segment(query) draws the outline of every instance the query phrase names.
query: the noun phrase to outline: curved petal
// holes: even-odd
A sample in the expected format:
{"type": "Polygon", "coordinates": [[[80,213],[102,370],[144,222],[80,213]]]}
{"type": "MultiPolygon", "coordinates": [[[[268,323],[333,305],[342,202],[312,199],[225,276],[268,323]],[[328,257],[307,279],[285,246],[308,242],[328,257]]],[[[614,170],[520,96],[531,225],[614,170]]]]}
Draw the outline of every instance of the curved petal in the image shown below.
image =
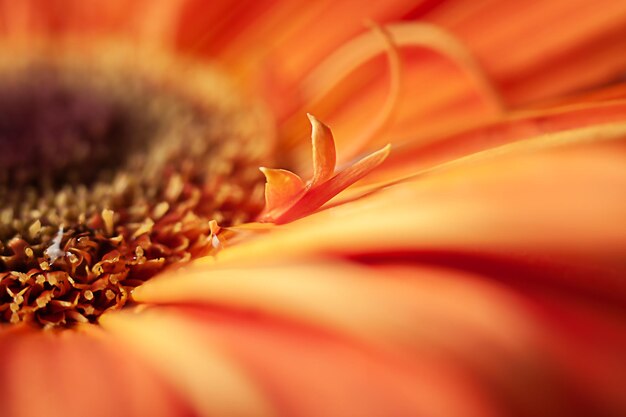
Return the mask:
{"type": "Polygon", "coordinates": [[[278,224],[287,223],[305,216],[314,212],[339,193],[367,175],[381,165],[389,154],[391,145],[387,145],[386,147],[362,158],[346,168],[340,171],[334,176],[325,182],[307,190],[298,201],[276,215],[267,219],[278,224]]]}
{"type": "Polygon", "coordinates": [[[578,87],[585,81],[595,83],[610,74],[616,75],[623,70],[625,62],[611,54],[624,40],[622,28],[626,14],[626,8],[620,2],[608,1],[591,4],[583,0],[528,4],[523,7],[513,3],[497,1],[479,1],[420,2],[416,4],[405,1],[363,3],[348,0],[336,2],[323,1],[305,5],[295,1],[273,2],[245,2],[235,9],[226,2],[214,3],[210,9],[202,1],[188,1],[178,34],[180,47],[198,50],[210,56],[217,53],[258,74],[259,62],[270,63],[275,74],[273,78],[292,86],[323,58],[358,32],[364,19],[384,22],[403,19],[419,19],[435,23],[451,31],[469,44],[490,72],[506,83],[516,100],[550,94],[578,87]],[[587,79],[580,77],[580,70],[568,77],[565,72],[573,62],[584,66],[587,79]],[[552,65],[562,57],[569,57],[572,61],[563,60],[563,65],[552,65]],[[577,60],[591,53],[599,59],[577,60]],[[316,30],[323,20],[325,31],[316,30]],[[538,83],[541,88],[532,88],[532,83],[538,83]],[[518,42],[525,36],[526,42],[518,42]]]}

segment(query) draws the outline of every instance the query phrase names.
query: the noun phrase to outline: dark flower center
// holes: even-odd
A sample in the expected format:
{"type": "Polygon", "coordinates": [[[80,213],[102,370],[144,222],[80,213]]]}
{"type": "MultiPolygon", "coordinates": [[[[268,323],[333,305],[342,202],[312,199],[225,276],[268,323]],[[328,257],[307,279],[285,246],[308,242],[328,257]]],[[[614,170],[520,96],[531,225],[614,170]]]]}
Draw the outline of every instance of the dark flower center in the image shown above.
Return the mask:
{"type": "MultiPolygon", "coordinates": [[[[11,323],[30,323],[45,327],[69,327],[78,322],[95,322],[102,312],[121,307],[131,299],[131,290],[168,266],[210,253],[217,245],[214,219],[223,227],[254,219],[263,206],[263,181],[256,168],[266,162],[268,135],[256,127],[260,117],[231,98],[195,93],[193,87],[180,89],[175,79],[141,76],[129,70],[84,71],[57,63],[32,63],[17,70],[0,72],[0,321],[11,323]]],[[[202,82],[220,84],[220,77],[207,70],[202,82]]]]}

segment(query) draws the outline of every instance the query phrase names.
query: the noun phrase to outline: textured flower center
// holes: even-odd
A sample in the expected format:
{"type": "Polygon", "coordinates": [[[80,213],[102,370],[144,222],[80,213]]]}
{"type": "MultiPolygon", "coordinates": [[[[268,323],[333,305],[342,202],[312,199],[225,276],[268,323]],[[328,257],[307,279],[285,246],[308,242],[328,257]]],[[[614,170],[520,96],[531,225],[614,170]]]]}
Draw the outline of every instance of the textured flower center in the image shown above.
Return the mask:
{"type": "MultiPolygon", "coordinates": [[[[138,74],[129,70],[80,69],[80,65],[31,62],[17,69],[0,71],[0,321],[10,323],[32,323],[46,328],[72,326],[79,322],[95,322],[103,312],[121,307],[132,299],[131,290],[168,266],[209,253],[219,245],[214,219],[223,227],[253,219],[263,207],[263,181],[256,168],[265,162],[267,135],[255,127],[260,117],[221,92],[207,95],[178,87],[177,82],[138,74]]],[[[202,83],[217,86],[223,81],[207,69],[202,83]]]]}

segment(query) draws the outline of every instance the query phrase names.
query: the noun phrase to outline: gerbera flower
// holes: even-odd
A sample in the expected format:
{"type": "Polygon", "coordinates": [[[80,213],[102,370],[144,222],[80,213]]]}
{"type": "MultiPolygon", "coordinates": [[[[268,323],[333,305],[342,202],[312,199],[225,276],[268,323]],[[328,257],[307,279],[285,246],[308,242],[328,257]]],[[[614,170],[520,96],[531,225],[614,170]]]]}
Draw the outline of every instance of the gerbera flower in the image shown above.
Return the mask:
{"type": "Polygon", "coordinates": [[[265,2],[139,1],[133,2],[0,1],[0,145],[0,290],[1,414],[8,416],[197,416],[604,416],[626,414],[625,303],[626,192],[624,55],[626,6],[620,2],[555,1],[518,5],[508,2],[265,2]]]}

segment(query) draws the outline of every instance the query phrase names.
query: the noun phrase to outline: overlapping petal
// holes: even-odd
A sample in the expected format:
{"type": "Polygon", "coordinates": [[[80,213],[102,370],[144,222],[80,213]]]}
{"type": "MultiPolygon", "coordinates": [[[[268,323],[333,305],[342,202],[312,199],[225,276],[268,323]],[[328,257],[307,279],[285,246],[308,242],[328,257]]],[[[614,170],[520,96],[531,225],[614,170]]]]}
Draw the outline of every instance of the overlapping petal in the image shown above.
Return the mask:
{"type": "MultiPolygon", "coordinates": [[[[187,339],[199,352],[206,351],[209,359],[195,357],[192,363],[196,368],[211,360],[210,352],[216,349],[224,352],[228,360],[232,360],[273,409],[273,415],[306,416],[341,416],[352,413],[365,416],[383,416],[392,415],[407,416],[424,414],[438,416],[483,416],[496,415],[486,393],[477,390],[471,379],[454,365],[437,359],[436,354],[430,357],[412,358],[311,327],[288,321],[267,319],[256,315],[229,310],[216,312],[213,308],[188,307],[154,308],[130,317],[121,317],[104,325],[116,335],[134,323],[137,330],[148,324],[169,323],[175,324],[170,333],[154,332],[150,340],[158,345],[173,344],[167,340],[190,329],[193,338],[187,339]]],[[[232,385],[217,384],[212,387],[211,395],[233,398],[232,385]]],[[[206,402],[209,415],[219,414],[222,401],[206,402]]],[[[249,408],[246,415],[263,415],[263,409],[249,408]]],[[[241,408],[248,403],[237,402],[241,408]]],[[[153,349],[146,344],[143,349],[153,349]]],[[[194,372],[194,378],[201,378],[194,372]]]]}
{"type": "MultiPolygon", "coordinates": [[[[615,92],[605,100],[599,99],[588,101],[564,103],[543,109],[532,109],[512,114],[500,120],[460,132],[427,140],[412,140],[408,137],[400,141],[390,156],[385,170],[379,170],[368,177],[368,181],[374,181],[401,177],[410,172],[416,172],[484,151],[496,148],[535,137],[588,127],[600,125],[607,125],[626,120],[625,114],[626,104],[620,91],[615,92]]],[[[572,138],[577,136],[573,133],[572,138]]]]}
{"type": "MultiPolygon", "coordinates": [[[[576,144],[549,149],[542,139],[534,143],[521,143],[508,158],[503,151],[471,158],[434,172],[427,171],[410,180],[345,205],[340,205],[275,230],[271,239],[256,240],[221,253],[217,260],[243,262],[247,260],[269,256],[284,258],[315,252],[338,253],[356,253],[382,249],[399,250],[406,248],[459,248],[497,250],[529,250],[537,253],[556,251],[566,254],[618,255],[626,237],[623,229],[615,226],[624,213],[626,201],[622,191],[626,180],[622,139],[625,133],[623,124],[616,124],[607,130],[593,127],[576,132],[587,139],[605,139],[605,143],[576,144]]],[[[575,135],[570,131],[553,138],[562,144],[575,135]]]]}
{"type": "MultiPolygon", "coordinates": [[[[626,63],[618,52],[625,46],[626,38],[622,29],[626,20],[626,9],[621,2],[609,1],[599,3],[560,1],[520,4],[498,1],[398,2],[374,3],[366,6],[348,1],[324,2],[304,5],[297,2],[281,2],[276,8],[264,1],[245,6],[244,20],[235,19],[237,11],[225,6],[205,13],[202,2],[189,2],[185,14],[191,24],[182,26],[179,33],[180,48],[192,51],[196,42],[201,42],[200,54],[225,58],[257,92],[265,88],[267,97],[284,123],[285,144],[290,146],[306,136],[307,125],[298,119],[304,111],[313,112],[332,126],[339,139],[357,136],[365,122],[375,116],[388,90],[386,63],[384,59],[374,60],[359,71],[355,71],[318,105],[308,102],[304,81],[340,45],[358,34],[361,21],[365,18],[384,24],[390,21],[421,22],[433,23],[458,39],[476,59],[509,107],[617,80],[623,74],[626,63]],[[250,54],[245,47],[252,38],[259,46],[250,54]],[[245,24],[245,30],[234,37],[229,34],[240,29],[245,24]],[[324,31],[319,31],[319,22],[325,22],[324,31]]],[[[417,47],[402,48],[404,93],[397,108],[395,122],[380,140],[384,142],[394,141],[399,136],[416,136],[428,138],[490,120],[494,115],[484,106],[474,83],[463,74],[465,68],[457,66],[444,51],[421,46],[416,42],[417,47]]]]}
{"type": "MultiPolygon", "coordinates": [[[[338,203],[306,218],[283,225],[218,254],[216,262],[199,261],[178,273],[156,279],[139,288],[134,295],[139,302],[175,306],[196,305],[204,326],[228,328],[233,320],[239,324],[222,338],[236,337],[245,346],[245,328],[254,329],[254,340],[264,340],[269,323],[288,321],[290,336],[302,338],[299,328],[314,328],[336,337],[408,357],[403,369],[412,371],[413,393],[431,378],[419,366],[452,366],[450,375],[475,380],[481,413],[540,415],[622,414],[626,408],[619,388],[626,365],[619,354],[626,348],[623,304],[626,299],[622,256],[626,241],[625,228],[617,226],[626,213],[626,200],[622,191],[626,185],[625,126],[617,123],[572,130],[531,139],[468,158],[385,187],[372,187],[371,192],[345,204],[338,203]]],[[[340,376],[347,359],[320,364],[314,357],[302,356],[302,347],[283,339],[270,350],[285,358],[295,354],[302,368],[315,364],[313,373],[284,374],[283,362],[268,364],[265,355],[231,346],[250,367],[260,366],[267,373],[303,383],[314,392],[334,383],[316,375],[321,369],[340,376]]],[[[475,405],[461,392],[445,386],[446,401],[475,405]]],[[[352,381],[353,397],[363,397],[374,381],[363,387],[352,381]]],[[[433,406],[430,399],[419,396],[415,400],[419,410],[433,406]]],[[[290,399],[312,411],[319,408],[290,394],[290,399]]],[[[325,415],[335,415],[332,408],[324,409],[325,415]]]]}
{"type": "MultiPolygon", "coordinates": [[[[390,86],[384,49],[367,34],[330,56],[337,47],[360,33],[361,17],[387,24],[393,49],[402,56],[402,96],[394,107],[394,123],[358,151],[392,140],[396,151],[368,183],[335,196],[361,177],[360,164],[334,176],[336,156],[324,125],[316,125],[313,177],[308,185],[289,171],[267,169],[269,220],[283,225],[251,225],[231,230],[223,252],[153,280],[134,291],[134,300],[150,307],[112,313],[102,319],[102,329],[55,334],[9,331],[1,333],[3,408],[11,416],[67,415],[204,415],[375,416],[618,415],[626,413],[623,388],[626,365],[621,353],[626,350],[624,261],[626,202],[626,156],[623,89],[504,115],[501,110],[619,79],[626,67],[624,55],[626,8],[621,2],[554,1],[520,5],[489,0],[438,2],[267,2],[162,2],[110,3],[95,9],[75,1],[52,1],[41,9],[5,2],[3,32],[18,38],[31,30],[125,34],[140,45],[173,43],[185,53],[220,59],[249,91],[264,92],[276,115],[283,140],[280,152],[288,152],[298,166],[306,127],[302,112],[313,110],[333,127],[341,149],[361,134],[364,124],[378,113],[390,86]],[[414,20],[431,22],[462,47],[487,87],[468,76],[466,67],[443,48],[415,38],[414,20]],[[339,79],[321,100],[310,101],[320,84],[306,82],[321,68],[337,68],[339,79]],[[357,50],[367,54],[362,66],[347,69],[339,64],[357,50]],[[485,102],[485,90],[496,91],[504,107],[496,110],[485,102]]],[[[367,172],[384,161],[387,152],[365,167],[367,172]]]]}

